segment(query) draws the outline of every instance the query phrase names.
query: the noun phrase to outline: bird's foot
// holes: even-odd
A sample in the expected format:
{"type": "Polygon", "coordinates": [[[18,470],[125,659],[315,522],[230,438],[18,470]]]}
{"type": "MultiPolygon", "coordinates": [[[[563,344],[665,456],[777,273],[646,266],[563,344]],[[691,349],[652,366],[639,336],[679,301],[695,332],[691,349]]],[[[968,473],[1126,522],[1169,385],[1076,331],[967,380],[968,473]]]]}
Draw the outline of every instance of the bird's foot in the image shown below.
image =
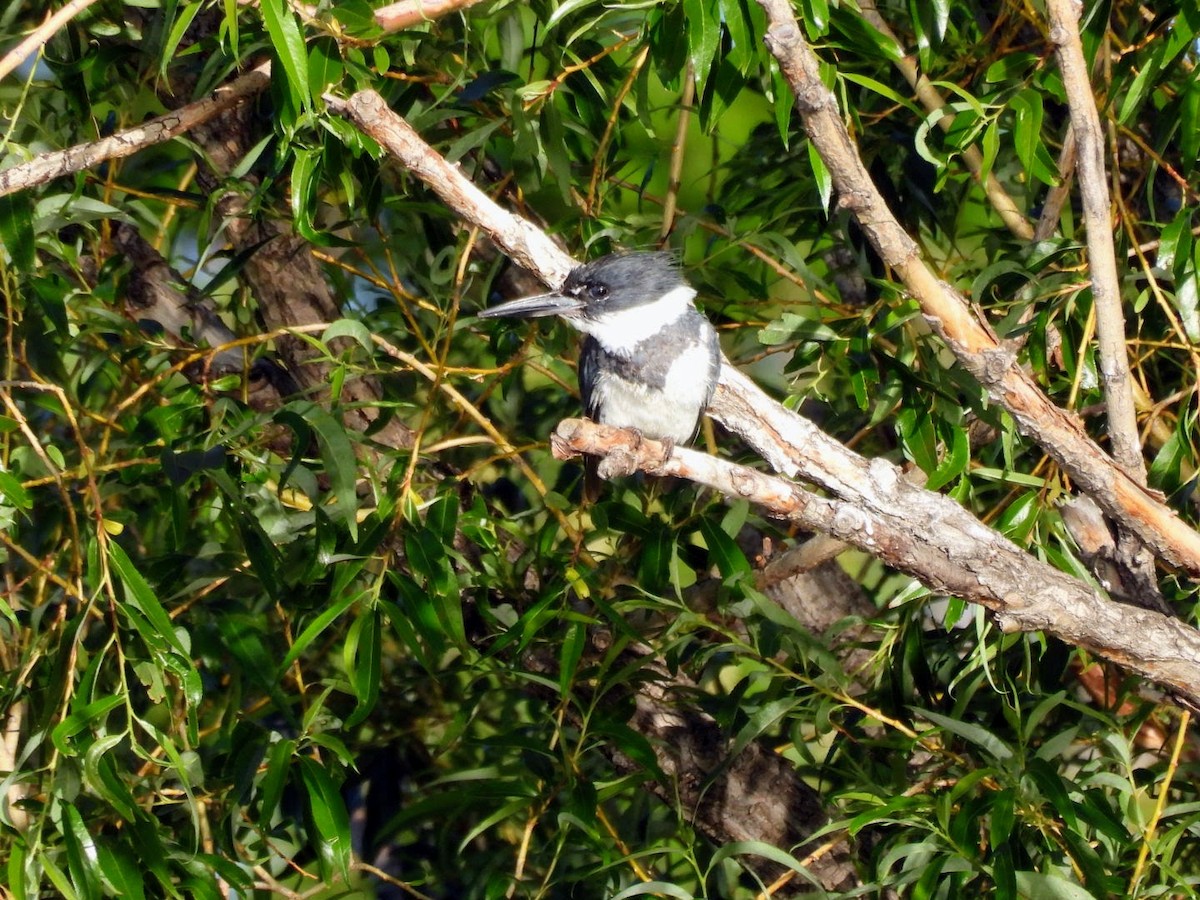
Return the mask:
{"type": "Polygon", "coordinates": [[[638,470],[638,449],[642,442],[642,435],[637,429],[633,428],[624,429],[634,437],[630,443],[615,443],[604,458],[599,461],[597,472],[604,480],[609,480],[630,475],[638,470]]]}
{"type": "MultiPolygon", "coordinates": [[[[597,473],[606,480],[630,475],[639,470],[639,460],[645,462],[645,455],[639,452],[645,439],[639,430],[634,428],[625,428],[635,439],[627,445],[617,444],[610,449],[608,453],[599,463],[597,473]]],[[[670,439],[661,439],[662,451],[657,461],[660,466],[670,459],[676,443],[670,439]]]]}

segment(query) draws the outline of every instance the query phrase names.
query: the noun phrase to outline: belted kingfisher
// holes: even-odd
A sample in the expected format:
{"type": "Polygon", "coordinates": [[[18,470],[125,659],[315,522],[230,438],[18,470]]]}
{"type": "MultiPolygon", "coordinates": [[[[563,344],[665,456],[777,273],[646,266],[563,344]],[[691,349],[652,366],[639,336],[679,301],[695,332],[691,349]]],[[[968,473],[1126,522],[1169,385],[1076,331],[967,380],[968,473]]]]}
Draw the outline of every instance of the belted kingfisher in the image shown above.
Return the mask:
{"type": "MultiPolygon", "coordinates": [[[[712,397],[720,373],[721,353],[715,329],[693,304],[697,292],[684,281],[671,254],[660,252],[613,253],[573,269],[559,291],[510,301],[480,312],[480,318],[559,316],[585,335],[579,358],[579,384],[585,414],[595,422],[636,430],[645,436],[672,444],[689,442],[696,434],[699,419],[712,397]]],[[[594,496],[594,485],[585,485],[585,493],[594,496]]]]}

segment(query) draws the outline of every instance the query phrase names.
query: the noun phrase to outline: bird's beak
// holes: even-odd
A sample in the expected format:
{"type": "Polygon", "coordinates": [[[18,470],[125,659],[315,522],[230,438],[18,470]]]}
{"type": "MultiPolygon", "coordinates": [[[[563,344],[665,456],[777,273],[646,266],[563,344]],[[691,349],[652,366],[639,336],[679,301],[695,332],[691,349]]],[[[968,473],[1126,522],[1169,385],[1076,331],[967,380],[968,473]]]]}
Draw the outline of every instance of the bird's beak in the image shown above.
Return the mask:
{"type": "Polygon", "coordinates": [[[579,299],[555,292],[517,299],[481,311],[478,316],[482,318],[512,317],[517,318],[530,318],[554,315],[569,315],[584,308],[584,303],[579,299]]]}

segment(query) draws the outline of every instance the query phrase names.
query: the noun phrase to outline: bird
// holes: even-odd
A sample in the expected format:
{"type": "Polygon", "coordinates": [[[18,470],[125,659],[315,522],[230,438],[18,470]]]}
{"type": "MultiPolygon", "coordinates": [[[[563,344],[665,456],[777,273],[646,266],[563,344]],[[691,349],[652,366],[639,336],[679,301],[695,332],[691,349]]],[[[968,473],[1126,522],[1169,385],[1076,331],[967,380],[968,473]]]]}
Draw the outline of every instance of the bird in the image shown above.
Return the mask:
{"type": "MultiPolygon", "coordinates": [[[[701,417],[711,400],[720,374],[721,352],[715,329],[694,304],[697,291],[683,278],[673,254],[666,252],[623,252],[610,254],[575,267],[556,291],[506,302],[479,312],[480,318],[531,318],[555,315],[583,334],[578,371],[580,392],[585,416],[600,423],[632,430],[673,447],[693,440],[701,417]]],[[[600,488],[593,461],[585,461],[585,499],[594,500],[600,488]]]]}

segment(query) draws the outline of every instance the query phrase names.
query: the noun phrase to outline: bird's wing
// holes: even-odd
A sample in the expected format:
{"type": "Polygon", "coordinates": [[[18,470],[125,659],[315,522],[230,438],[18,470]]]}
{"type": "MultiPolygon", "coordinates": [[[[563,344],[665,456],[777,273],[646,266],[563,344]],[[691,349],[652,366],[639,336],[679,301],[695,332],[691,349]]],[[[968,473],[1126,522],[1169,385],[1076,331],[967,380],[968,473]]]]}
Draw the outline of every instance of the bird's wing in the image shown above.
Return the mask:
{"type": "Polygon", "coordinates": [[[715,331],[706,319],[705,324],[710,354],[709,367],[708,391],[704,404],[705,410],[711,402],[720,373],[722,356],[720,344],[715,331]]]}
{"type": "Polygon", "coordinates": [[[590,336],[586,336],[583,341],[580,352],[578,374],[581,399],[584,414],[595,421],[597,417],[597,407],[598,400],[595,389],[597,377],[599,373],[600,359],[604,352],[597,341],[590,336]]]}

